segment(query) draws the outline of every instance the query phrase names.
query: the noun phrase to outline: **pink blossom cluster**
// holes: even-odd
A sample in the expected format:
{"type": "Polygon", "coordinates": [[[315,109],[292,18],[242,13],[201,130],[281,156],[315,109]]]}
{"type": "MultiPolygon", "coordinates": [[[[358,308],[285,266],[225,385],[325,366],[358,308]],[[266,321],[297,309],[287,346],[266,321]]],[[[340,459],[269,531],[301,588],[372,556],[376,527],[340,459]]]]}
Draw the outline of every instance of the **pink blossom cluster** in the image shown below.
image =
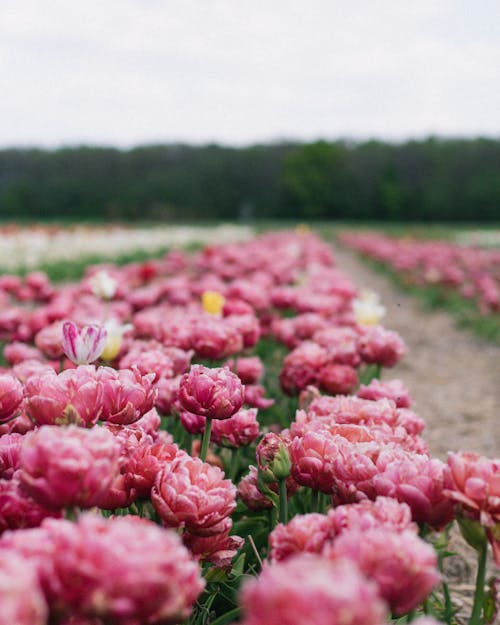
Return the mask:
{"type": "Polygon", "coordinates": [[[429,241],[407,238],[393,238],[380,233],[342,233],[341,242],[366,256],[388,266],[410,283],[420,285],[435,285],[455,291],[465,298],[475,301],[480,310],[485,313],[492,313],[500,310],[500,282],[499,278],[500,254],[497,249],[484,249],[472,246],[461,245],[448,241],[433,240],[429,241]]]}

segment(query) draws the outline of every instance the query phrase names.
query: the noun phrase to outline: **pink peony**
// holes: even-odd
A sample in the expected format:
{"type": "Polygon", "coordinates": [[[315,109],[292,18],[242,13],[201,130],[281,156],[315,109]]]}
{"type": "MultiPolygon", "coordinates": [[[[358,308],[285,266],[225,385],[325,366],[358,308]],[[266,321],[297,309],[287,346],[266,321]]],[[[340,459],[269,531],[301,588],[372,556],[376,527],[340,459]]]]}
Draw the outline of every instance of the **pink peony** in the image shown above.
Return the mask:
{"type": "Polygon", "coordinates": [[[257,408],[251,408],[249,409],[241,409],[228,419],[222,420],[214,420],[211,433],[211,441],[220,446],[231,447],[235,448],[243,446],[247,446],[254,442],[260,435],[259,426],[257,419],[257,408]]]}
{"type": "Polygon", "coordinates": [[[491,459],[468,452],[449,454],[448,465],[451,471],[452,485],[445,493],[452,502],[458,503],[462,513],[465,517],[478,522],[485,528],[488,539],[492,547],[495,563],[500,567],[500,459],[491,459]]]}
{"type": "Polygon", "coordinates": [[[286,356],[283,362],[283,367],[279,377],[282,389],[286,394],[291,395],[297,394],[308,386],[317,383],[319,372],[328,362],[328,355],[326,350],[315,343],[311,342],[304,342],[286,356]]]}
{"type": "Polygon", "coordinates": [[[55,424],[59,425],[74,424],[86,427],[90,427],[95,424],[101,415],[103,404],[103,386],[96,376],[96,369],[92,366],[80,366],[75,369],[66,370],[57,375],[52,371],[43,371],[38,374],[31,375],[26,382],[25,388],[26,400],[26,411],[29,417],[37,424],[55,424]]]}
{"type": "Polygon", "coordinates": [[[319,371],[318,378],[318,382],[321,389],[325,392],[332,395],[341,394],[350,394],[355,390],[359,382],[357,373],[355,369],[349,365],[335,364],[327,364],[319,371]]]}
{"type": "Polygon", "coordinates": [[[39,585],[35,569],[14,550],[3,550],[0,562],[0,625],[46,625],[48,617],[48,611],[45,599],[39,585]]]}
{"type": "Polygon", "coordinates": [[[19,410],[21,406],[23,398],[23,385],[13,376],[8,374],[0,375],[0,423],[3,423],[13,418],[19,410]]]}
{"type": "Polygon", "coordinates": [[[206,537],[193,534],[186,532],[183,536],[183,541],[185,545],[195,557],[199,558],[201,561],[210,562],[219,568],[223,568],[230,567],[232,559],[234,558],[238,550],[242,547],[244,540],[238,536],[229,536],[229,530],[221,533],[206,537]]]}
{"type": "Polygon", "coordinates": [[[89,364],[97,360],[103,351],[107,340],[107,331],[103,326],[95,325],[86,325],[79,329],[77,325],[71,321],[65,321],[62,326],[62,349],[66,356],[74,363],[78,365],[89,364]]]}
{"type": "Polygon", "coordinates": [[[398,531],[410,530],[417,532],[418,528],[412,521],[411,508],[405,503],[401,503],[392,498],[379,496],[374,501],[364,500],[358,503],[341,505],[334,508],[327,513],[336,534],[353,529],[363,531],[374,528],[381,527],[398,531]]]}
{"type": "Polygon", "coordinates": [[[148,520],[130,516],[106,519],[86,513],[75,523],[63,520],[47,520],[36,534],[32,533],[25,536],[32,544],[31,551],[36,550],[35,542],[45,542],[45,564],[34,554],[35,561],[50,601],[50,606],[61,614],[68,613],[88,618],[99,617],[104,621],[120,625],[135,623],[158,623],[174,625],[185,620],[204,585],[199,569],[178,537],[172,532],[164,530],[148,520]]]}
{"type": "Polygon", "coordinates": [[[437,459],[429,459],[428,457],[396,450],[382,451],[377,461],[378,472],[372,481],[376,494],[394,498],[409,505],[412,511],[413,520],[419,523],[426,523],[436,530],[440,530],[453,519],[453,507],[444,492],[451,487],[450,472],[446,465],[437,459]]]}
{"type": "Polygon", "coordinates": [[[242,406],[244,399],[244,388],[239,378],[227,368],[208,368],[201,365],[193,365],[188,373],[184,374],[180,384],[179,399],[184,409],[196,414],[213,419],[226,419],[234,415],[242,406]]]}
{"type": "Polygon", "coordinates": [[[356,395],[361,398],[375,401],[383,398],[387,398],[393,400],[398,408],[409,408],[413,402],[407,390],[399,379],[383,382],[375,378],[371,381],[369,385],[361,385],[356,395]]]}
{"type": "Polygon", "coordinates": [[[412,531],[407,530],[399,532],[383,528],[375,528],[362,531],[353,529],[342,533],[331,544],[325,547],[325,554],[333,560],[346,558],[357,564],[367,578],[376,582],[381,597],[386,600],[396,615],[404,614],[418,606],[425,599],[440,580],[440,575],[437,568],[437,555],[433,547],[422,540],[412,531]]]}
{"type": "Polygon", "coordinates": [[[373,326],[366,329],[359,339],[359,352],[364,362],[371,364],[378,364],[385,367],[394,367],[401,359],[406,351],[406,345],[400,336],[395,332],[387,330],[380,326],[373,326]]]}
{"type": "Polygon", "coordinates": [[[197,458],[185,456],[174,459],[158,474],[151,493],[151,499],[155,508],[165,525],[172,527],[183,527],[192,534],[207,536],[217,534],[224,530],[229,516],[236,506],[236,489],[230,480],[224,479],[224,473],[218,468],[203,462],[197,458]]]}
{"type": "Polygon", "coordinates": [[[20,460],[21,450],[24,438],[21,434],[13,433],[0,436],[0,478],[5,479],[11,479],[15,471],[20,467],[20,460]]]}
{"type": "Polygon", "coordinates": [[[386,614],[385,606],[378,596],[375,585],[363,577],[352,563],[347,560],[332,562],[313,554],[300,554],[281,562],[265,567],[259,577],[245,582],[241,592],[241,602],[244,614],[242,625],[344,625],[381,625],[386,614]]]}
{"type": "Polygon", "coordinates": [[[262,360],[256,356],[251,357],[242,357],[235,360],[237,361],[231,360],[226,363],[229,368],[237,374],[243,384],[257,384],[262,377],[264,372],[264,366],[262,360]]]}
{"type": "Polygon", "coordinates": [[[57,321],[40,330],[35,337],[35,345],[41,352],[50,359],[60,359],[64,354],[62,343],[62,331],[63,321],[57,321]]]}
{"type": "Polygon", "coordinates": [[[95,505],[110,486],[119,471],[118,461],[120,446],[111,433],[102,428],[97,427],[90,430],[86,430],[72,426],[65,428],[54,426],[44,426],[35,432],[27,434],[21,453],[20,481],[25,491],[37,502],[52,509],[76,506],[84,508],[89,508],[95,505]]]}
{"type": "Polygon", "coordinates": [[[12,480],[0,480],[0,534],[9,529],[31,528],[39,526],[45,517],[61,516],[59,512],[47,508],[33,500],[20,486],[18,474],[12,480]]]}
{"type": "Polygon", "coordinates": [[[314,513],[296,516],[286,525],[280,524],[270,533],[269,538],[270,553],[269,556],[272,561],[276,561],[283,560],[295,554],[303,552],[314,553],[321,553],[326,542],[334,537],[335,532],[330,518],[322,514],[314,513]]]}
{"type": "Polygon", "coordinates": [[[101,418],[109,423],[124,425],[131,424],[139,419],[152,408],[156,399],[156,390],[153,385],[155,374],[142,375],[135,367],[131,370],[126,369],[116,370],[110,367],[100,367],[97,371],[96,377],[103,385],[103,408],[101,418]]]}

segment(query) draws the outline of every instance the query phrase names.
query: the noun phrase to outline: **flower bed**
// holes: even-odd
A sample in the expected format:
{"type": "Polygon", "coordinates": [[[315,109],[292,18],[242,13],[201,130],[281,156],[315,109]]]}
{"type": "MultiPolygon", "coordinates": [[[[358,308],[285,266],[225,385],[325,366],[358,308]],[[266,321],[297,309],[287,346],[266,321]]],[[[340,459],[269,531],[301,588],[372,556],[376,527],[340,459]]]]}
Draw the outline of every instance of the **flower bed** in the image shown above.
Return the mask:
{"type": "Polygon", "coordinates": [[[6,363],[0,374],[0,592],[0,623],[85,625],[208,624],[239,622],[249,625],[383,624],[395,619],[431,625],[436,618],[451,625],[458,617],[442,572],[450,524],[458,523],[465,539],[478,552],[478,578],[471,624],[493,622],[496,607],[484,580],[489,544],[497,564],[500,559],[500,462],[464,453],[451,454],[448,464],[430,457],[423,435],[425,423],[411,408],[411,395],[400,380],[379,380],[382,370],[392,367],[405,355],[404,339],[379,324],[384,309],[373,294],[360,293],[337,267],[330,248],[311,233],[271,233],[244,243],[210,246],[197,253],[171,252],[160,259],[122,266],[91,266],[80,282],[56,287],[41,273],[0,278],[0,330],[6,363]]]}

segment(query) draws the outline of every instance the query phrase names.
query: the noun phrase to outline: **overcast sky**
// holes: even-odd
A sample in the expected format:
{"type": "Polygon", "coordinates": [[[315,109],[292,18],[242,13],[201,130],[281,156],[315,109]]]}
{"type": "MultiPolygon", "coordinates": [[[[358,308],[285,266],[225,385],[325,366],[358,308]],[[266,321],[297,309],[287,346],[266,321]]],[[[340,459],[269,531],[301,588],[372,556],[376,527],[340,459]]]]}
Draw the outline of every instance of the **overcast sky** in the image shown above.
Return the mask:
{"type": "Polygon", "coordinates": [[[0,0],[0,145],[52,145],[88,143],[127,146],[139,143],[180,141],[242,144],[287,138],[303,139],[347,137],[359,139],[375,137],[399,140],[431,134],[500,136],[500,0],[303,0],[0,0]]]}

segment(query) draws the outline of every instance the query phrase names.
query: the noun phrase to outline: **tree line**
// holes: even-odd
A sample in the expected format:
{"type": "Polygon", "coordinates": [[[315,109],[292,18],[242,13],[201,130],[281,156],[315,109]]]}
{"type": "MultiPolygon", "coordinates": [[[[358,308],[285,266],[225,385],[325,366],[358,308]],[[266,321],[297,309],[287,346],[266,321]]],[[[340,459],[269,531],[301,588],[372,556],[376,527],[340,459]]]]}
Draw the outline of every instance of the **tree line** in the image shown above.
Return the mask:
{"type": "Polygon", "coordinates": [[[52,218],[141,220],[146,219],[190,220],[209,219],[246,220],[264,218],[308,220],[323,219],[414,221],[500,221],[500,140],[483,138],[471,139],[429,139],[395,144],[376,141],[357,143],[344,141],[304,143],[278,143],[238,148],[215,145],[193,146],[179,144],[143,146],[127,150],[96,147],[78,147],[53,150],[29,149],[5,149],[0,151],[0,217],[7,220],[52,218]]]}

